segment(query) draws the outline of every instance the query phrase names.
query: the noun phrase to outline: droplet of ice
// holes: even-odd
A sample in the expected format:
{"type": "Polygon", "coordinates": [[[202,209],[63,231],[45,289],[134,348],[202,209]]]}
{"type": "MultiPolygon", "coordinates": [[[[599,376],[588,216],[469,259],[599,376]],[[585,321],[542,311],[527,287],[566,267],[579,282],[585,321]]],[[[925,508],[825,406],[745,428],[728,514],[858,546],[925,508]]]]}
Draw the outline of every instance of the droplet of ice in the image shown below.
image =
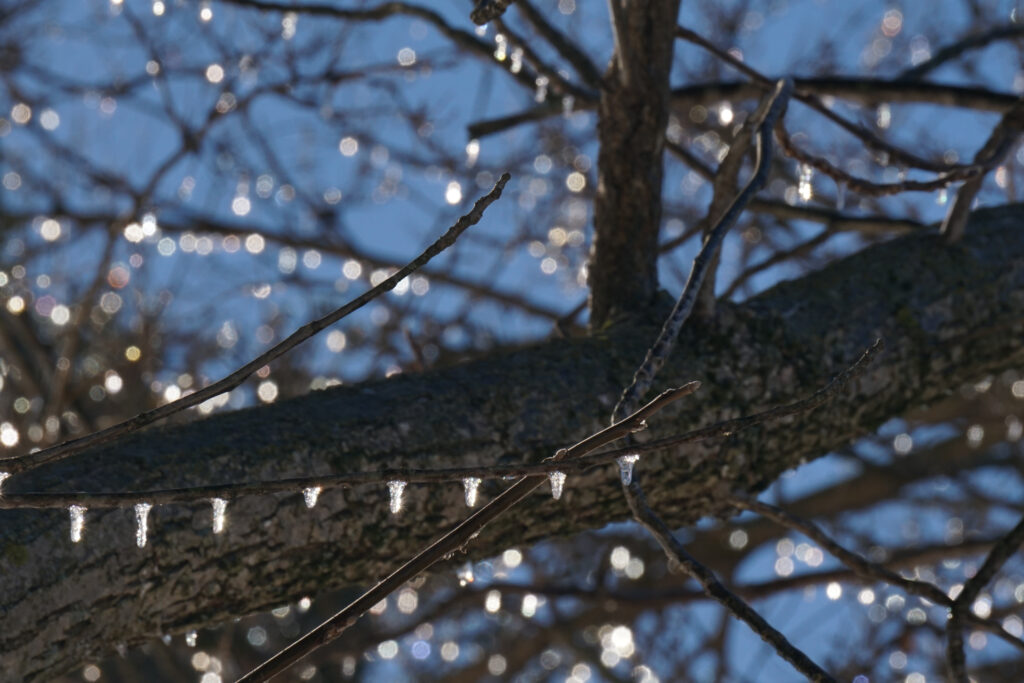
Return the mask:
{"type": "MultiPolygon", "coordinates": [[[[0,489],[2,489],[2,487],[5,481],[11,476],[11,472],[0,472],[0,489]]],[[[1,494],[3,492],[1,491],[0,491],[1,494]]]]}
{"type": "Polygon", "coordinates": [[[478,488],[481,483],[481,479],[476,477],[467,477],[463,479],[463,483],[465,491],[465,502],[468,507],[474,507],[477,501],[478,488]]]}
{"type": "Polygon", "coordinates": [[[77,543],[81,541],[85,520],[86,507],[77,505],[69,505],[70,525],[70,539],[73,543],[77,543]]]}
{"type": "Polygon", "coordinates": [[[465,586],[470,583],[473,583],[475,579],[473,570],[473,566],[470,561],[466,561],[459,569],[457,572],[457,576],[460,586],[465,586]]]}
{"type": "Polygon", "coordinates": [[[319,486],[315,486],[313,487],[308,487],[303,489],[303,496],[306,507],[312,509],[317,504],[318,498],[323,488],[319,486]]]}
{"type": "Polygon", "coordinates": [[[554,500],[558,500],[561,498],[564,484],[566,480],[566,473],[559,471],[551,471],[548,475],[552,496],[554,500]]]}
{"type": "Polygon", "coordinates": [[[387,482],[390,498],[389,505],[391,514],[397,514],[401,511],[403,503],[402,499],[404,490],[407,482],[399,480],[393,480],[387,482]]]}
{"type": "Polygon", "coordinates": [[[812,184],[813,172],[813,168],[807,164],[801,164],[800,169],[798,190],[798,194],[801,200],[806,203],[812,199],[813,195],[813,188],[812,184]]]}
{"type": "Polygon", "coordinates": [[[144,548],[147,542],[148,515],[152,507],[151,503],[141,502],[135,505],[134,508],[137,525],[136,534],[136,543],[139,548],[144,548]]]}
{"type": "Polygon", "coordinates": [[[623,485],[628,486],[632,482],[634,466],[639,459],[639,454],[633,453],[621,456],[616,459],[619,466],[620,478],[623,485]]]}
{"type": "Polygon", "coordinates": [[[225,514],[227,503],[226,499],[218,498],[212,498],[212,504],[213,512],[212,529],[214,534],[219,534],[223,532],[225,527],[225,514]]]}
{"type": "Polygon", "coordinates": [[[185,641],[188,647],[195,647],[197,640],[197,633],[195,630],[191,630],[186,633],[185,637],[185,641]]]}

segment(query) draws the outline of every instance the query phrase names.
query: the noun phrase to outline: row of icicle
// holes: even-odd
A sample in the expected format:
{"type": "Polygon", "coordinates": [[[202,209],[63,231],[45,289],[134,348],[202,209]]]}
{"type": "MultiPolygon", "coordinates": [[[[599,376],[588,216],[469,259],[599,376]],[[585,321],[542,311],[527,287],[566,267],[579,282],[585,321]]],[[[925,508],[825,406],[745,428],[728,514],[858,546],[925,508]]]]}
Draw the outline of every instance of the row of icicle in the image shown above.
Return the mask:
{"type": "MultiPolygon", "coordinates": [[[[148,517],[153,505],[147,502],[141,502],[134,505],[136,521],[136,544],[140,549],[147,545],[148,517]]],[[[82,505],[73,504],[68,507],[70,518],[70,540],[74,543],[81,542],[85,525],[85,514],[88,508],[82,505]]],[[[402,509],[404,491],[408,483],[399,479],[386,482],[389,493],[389,509],[392,514],[398,514],[402,509]]],[[[220,534],[225,530],[227,499],[216,497],[211,499],[212,509],[212,530],[214,534],[220,534]]],[[[622,483],[627,486],[631,483],[634,465],[639,459],[639,454],[629,454],[617,458],[622,483]]],[[[467,477],[462,480],[464,488],[466,506],[475,507],[478,497],[478,489],[483,479],[476,477],[467,477]]],[[[548,476],[552,496],[556,501],[561,498],[567,475],[561,471],[551,471],[548,476]]],[[[306,507],[312,509],[317,503],[323,487],[315,486],[302,489],[303,498],[306,507]]],[[[6,472],[0,472],[0,488],[11,474],[6,472]]]]}

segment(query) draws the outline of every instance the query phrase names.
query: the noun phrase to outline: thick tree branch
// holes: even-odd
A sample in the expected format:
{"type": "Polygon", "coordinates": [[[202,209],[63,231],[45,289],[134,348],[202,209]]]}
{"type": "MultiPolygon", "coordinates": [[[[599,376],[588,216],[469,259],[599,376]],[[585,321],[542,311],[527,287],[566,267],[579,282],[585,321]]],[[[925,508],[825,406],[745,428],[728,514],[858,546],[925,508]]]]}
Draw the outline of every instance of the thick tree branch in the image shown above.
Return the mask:
{"type": "Polygon", "coordinates": [[[640,0],[623,7],[611,0],[616,50],[606,73],[598,107],[598,182],[594,203],[594,236],[588,276],[591,296],[591,327],[600,330],[614,315],[649,307],[657,290],[658,231],[660,227],[664,145],[670,95],[669,82],[679,1],[640,0]]]}
{"type": "MultiPolygon", "coordinates": [[[[935,230],[905,236],[865,250],[794,282],[783,283],[740,306],[723,304],[715,320],[700,329],[683,329],[676,353],[659,375],[666,383],[701,380],[700,400],[665,412],[650,428],[654,439],[803,398],[809,389],[823,385],[879,336],[887,347],[860,378],[812,413],[755,426],[718,441],[645,457],[649,501],[673,529],[706,516],[732,515],[723,492],[757,493],[787,469],[842,447],[895,415],[939,401],[962,384],[1024,362],[1024,205],[977,212],[963,240],[947,248],[935,230]]],[[[461,485],[413,485],[406,491],[406,513],[392,517],[381,486],[324,492],[317,507],[308,511],[299,495],[253,496],[230,504],[225,534],[210,534],[210,505],[154,507],[147,548],[135,548],[134,516],[120,509],[89,516],[83,543],[69,544],[66,511],[17,510],[0,512],[0,591],[4,628],[0,634],[5,670],[18,679],[46,680],[122,642],[129,645],[160,635],[220,622],[320,591],[369,583],[466,516],[461,485]]],[[[316,392],[300,398],[175,426],[151,429],[70,460],[39,468],[7,483],[8,492],[162,488],[405,466],[438,467],[539,461],[561,446],[599,429],[666,315],[667,306],[648,323],[614,327],[592,339],[562,339],[442,370],[316,392]]],[[[602,526],[629,516],[615,479],[604,468],[569,478],[562,501],[553,503],[547,493],[527,499],[516,514],[493,522],[467,549],[474,556],[492,555],[508,547],[602,526]]],[[[502,487],[484,483],[481,498],[492,498],[502,487]]]]}

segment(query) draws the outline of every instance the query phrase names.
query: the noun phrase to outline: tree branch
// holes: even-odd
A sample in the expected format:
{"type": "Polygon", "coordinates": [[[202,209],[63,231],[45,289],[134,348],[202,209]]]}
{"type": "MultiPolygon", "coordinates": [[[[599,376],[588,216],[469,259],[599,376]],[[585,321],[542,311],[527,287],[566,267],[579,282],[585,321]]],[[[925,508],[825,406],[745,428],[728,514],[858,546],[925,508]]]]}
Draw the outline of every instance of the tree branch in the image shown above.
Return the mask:
{"type": "MultiPolygon", "coordinates": [[[[887,345],[863,375],[792,427],[789,417],[735,433],[725,442],[694,443],[645,457],[649,500],[671,528],[735,512],[724,493],[760,491],[786,470],[836,449],[912,408],[939,402],[962,383],[1024,364],[1024,205],[977,212],[956,250],[944,247],[935,231],[918,231],[836,261],[817,273],[778,285],[740,305],[720,304],[719,316],[699,331],[683,329],[676,352],[659,375],[666,382],[701,380],[701,400],[667,409],[649,431],[655,440],[806,397],[807,387],[823,385],[877,337],[887,345]]],[[[122,509],[90,515],[83,543],[68,543],[66,511],[11,510],[0,512],[0,595],[4,596],[0,649],[9,675],[26,680],[46,680],[122,642],[129,645],[280,605],[282,600],[364,582],[395,570],[394,557],[407,557],[465,516],[463,486],[430,484],[406,489],[406,514],[391,516],[385,492],[378,485],[324,493],[314,510],[307,509],[298,495],[251,496],[231,504],[225,534],[210,534],[210,506],[169,505],[153,508],[147,548],[135,548],[135,517],[122,509]]],[[[600,428],[668,311],[663,309],[647,322],[614,327],[593,338],[558,340],[428,373],[324,390],[288,401],[143,431],[75,458],[36,469],[6,483],[5,492],[166,488],[404,467],[436,468],[538,462],[559,448],[600,428]]],[[[568,478],[561,508],[545,494],[488,526],[469,548],[473,556],[490,556],[508,547],[603,526],[629,516],[617,482],[600,469],[568,478]]],[[[499,488],[484,482],[480,495],[495,495],[499,488]]]]}

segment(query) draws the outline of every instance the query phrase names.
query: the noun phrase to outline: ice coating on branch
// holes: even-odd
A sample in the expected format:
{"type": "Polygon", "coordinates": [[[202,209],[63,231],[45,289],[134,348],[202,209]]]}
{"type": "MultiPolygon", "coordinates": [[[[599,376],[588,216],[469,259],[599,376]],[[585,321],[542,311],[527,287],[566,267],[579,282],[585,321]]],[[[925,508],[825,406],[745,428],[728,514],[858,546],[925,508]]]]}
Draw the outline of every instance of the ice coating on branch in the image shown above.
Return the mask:
{"type": "Polygon", "coordinates": [[[4,483],[11,475],[11,473],[5,471],[0,473],[0,495],[2,495],[2,488],[4,483]]]}
{"type": "Polygon", "coordinates": [[[559,471],[551,471],[548,475],[552,496],[554,500],[558,500],[561,498],[564,484],[566,480],[566,473],[559,471]]]}
{"type": "Polygon", "coordinates": [[[402,499],[404,490],[407,482],[399,480],[393,480],[387,482],[390,498],[389,505],[391,514],[397,514],[401,511],[403,503],[402,499]]]}
{"type": "Polygon", "coordinates": [[[195,647],[197,640],[197,633],[195,630],[191,630],[186,633],[185,638],[186,643],[188,647],[195,647]]]}
{"type": "Polygon", "coordinates": [[[639,459],[639,454],[633,453],[618,457],[616,460],[619,466],[620,478],[623,485],[628,486],[632,482],[634,466],[639,459]]]}
{"type": "Polygon", "coordinates": [[[73,543],[77,543],[81,541],[85,522],[85,517],[86,507],[77,505],[72,505],[68,507],[70,518],[70,539],[73,543]]]}
{"type": "Polygon", "coordinates": [[[323,488],[319,486],[315,486],[313,487],[308,487],[303,489],[303,496],[306,507],[312,509],[317,504],[318,498],[323,488]]]}
{"type": "Polygon", "coordinates": [[[465,491],[465,502],[468,507],[474,507],[477,501],[478,488],[481,483],[481,479],[476,477],[467,477],[463,479],[463,484],[465,491]]]}
{"type": "Polygon", "coordinates": [[[137,525],[136,532],[136,543],[139,548],[144,548],[147,542],[148,520],[148,515],[152,507],[151,503],[141,502],[135,505],[134,508],[137,525]]]}
{"type": "Polygon", "coordinates": [[[226,518],[225,514],[227,503],[226,499],[218,498],[212,498],[212,504],[213,512],[212,529],[214,534],[219,534],[224,531],[226,518]]]}

